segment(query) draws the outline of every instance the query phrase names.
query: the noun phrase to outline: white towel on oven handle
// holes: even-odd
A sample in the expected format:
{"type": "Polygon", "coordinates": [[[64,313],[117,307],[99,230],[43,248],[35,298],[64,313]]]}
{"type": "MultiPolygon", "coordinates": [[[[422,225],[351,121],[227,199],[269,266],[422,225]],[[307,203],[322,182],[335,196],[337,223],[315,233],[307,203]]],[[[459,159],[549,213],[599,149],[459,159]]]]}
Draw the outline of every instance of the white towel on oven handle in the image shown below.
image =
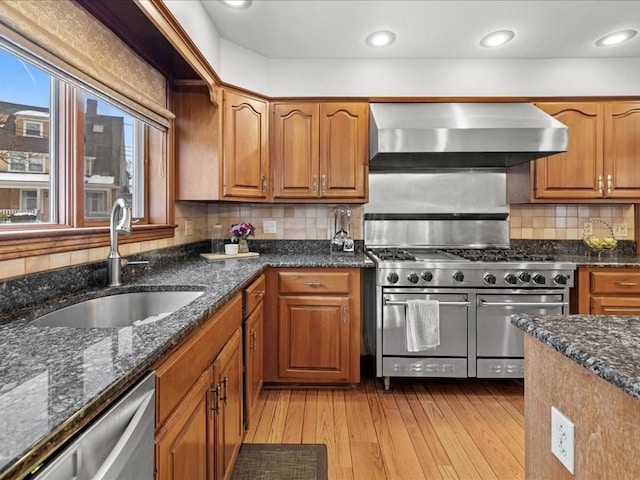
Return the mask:
{"type": "Polygon", "coordinates": [[[440,331],[439,302],[436,300],[430,300],[417,299],[413,300],[407,300],[406,315],[406,349],[410,352],[416,352],[436,349],[440,344],[440,331]]]}

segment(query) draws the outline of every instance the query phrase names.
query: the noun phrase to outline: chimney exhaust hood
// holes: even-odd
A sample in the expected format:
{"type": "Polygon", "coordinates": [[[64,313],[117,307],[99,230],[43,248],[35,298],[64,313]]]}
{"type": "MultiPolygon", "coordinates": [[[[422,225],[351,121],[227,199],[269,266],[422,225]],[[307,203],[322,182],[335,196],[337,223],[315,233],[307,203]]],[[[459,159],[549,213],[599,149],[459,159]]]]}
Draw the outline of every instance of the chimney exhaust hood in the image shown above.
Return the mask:
{"type": "Polygon", "coordinates": [[[370,171],[422,170],[456,168],[503,168],[566,151],[568,147],[568,127],[529,103],[371,103],[370,108],[370,171]]]}

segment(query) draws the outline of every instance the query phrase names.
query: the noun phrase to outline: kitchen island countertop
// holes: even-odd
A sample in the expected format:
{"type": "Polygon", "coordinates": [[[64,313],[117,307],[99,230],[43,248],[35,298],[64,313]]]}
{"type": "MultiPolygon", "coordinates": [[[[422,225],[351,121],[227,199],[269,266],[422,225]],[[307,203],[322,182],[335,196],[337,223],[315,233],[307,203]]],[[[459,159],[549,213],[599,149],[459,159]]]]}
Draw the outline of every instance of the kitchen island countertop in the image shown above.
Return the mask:
{"type": "Polygon", "coordinates": [[[156,324],[108,329],[80,329],[61,327],[38,327],[28,324],[31,320],[52,310],[96,296],[94,291],[48,301],[36,308],[24,308],[4,317],[0,325],[2,365],[0,369],[0,451],[0,479],[13,478],[33,466],[97,415],[116,398],[139,379],[168,352],[185,338],[267,267],[320,267],[357,268],[375,266],[364,254],[347,255],[299,254],[265,254],[255,258],[209,262],[199,256],[144,274],[124,286],[111,289],[99,289],[100,292],[122,293],[139,290],[202,290],[205,294],[156,324]]]}
{"type": "Polygon", "coordinates": [[[513,314],[511,323],[599,377],[614,385],[640,401],[640,317],[630,316],[580,315],[539,315],[513,314]]]}

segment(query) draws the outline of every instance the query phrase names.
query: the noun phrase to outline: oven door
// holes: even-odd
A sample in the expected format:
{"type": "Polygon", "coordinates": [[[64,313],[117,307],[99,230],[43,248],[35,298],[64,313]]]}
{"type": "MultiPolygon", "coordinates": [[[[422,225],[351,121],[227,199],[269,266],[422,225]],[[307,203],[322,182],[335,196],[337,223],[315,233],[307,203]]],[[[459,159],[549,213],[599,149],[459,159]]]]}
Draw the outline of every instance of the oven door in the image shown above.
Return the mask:
{"type": "Polygon", "coordinates": [[[468,319],[469,302],[467,294],[453,294],[425,293],[418,290],[407,293],[383,293],[382,333],[382,348],[384,356],[451,357],[467,357],[468,319]],[[439,309],[440,329],[440,345],[432,350],[417,352],[409,352],[406,347],[407,332],[406,327],[406,302],[411,299],[436,300],[440,302],[439,309]]]}
{"type": "Polygon", "coordinates": [[[493,294],[478,294],[476,308],[477,314],[476,333],[477,377],[504,377],[519,378],[523,377],[524,341],[524,332],[511,324],[511,314],[530,314],[534,315],[551,314],[563,314],[568,305],[562,292],[552,291],[530,292],[520,290],[507,293],[493,294]]]}

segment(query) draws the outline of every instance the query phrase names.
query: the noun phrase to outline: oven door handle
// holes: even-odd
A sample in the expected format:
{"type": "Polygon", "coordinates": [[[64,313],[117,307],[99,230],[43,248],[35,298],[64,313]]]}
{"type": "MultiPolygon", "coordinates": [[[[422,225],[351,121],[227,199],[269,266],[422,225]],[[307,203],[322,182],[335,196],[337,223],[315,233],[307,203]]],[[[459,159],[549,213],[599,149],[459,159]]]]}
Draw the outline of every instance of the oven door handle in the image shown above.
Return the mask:
{"type": "Polygon", "coordinates": [[[480,299],[480,306],[504,306],[533,307],[568,307],[570,303],[566,302],[488,302],[480,299]]]}
{"type": "MultiPolygon", "coordinates": [[[[453,302],[439,301],[439,305],[448,306],[470,306],[470,301],[453,302]]],[[[407,301],[394,301],[384,298],[384,306],[407,306],[407,301]]]]}

